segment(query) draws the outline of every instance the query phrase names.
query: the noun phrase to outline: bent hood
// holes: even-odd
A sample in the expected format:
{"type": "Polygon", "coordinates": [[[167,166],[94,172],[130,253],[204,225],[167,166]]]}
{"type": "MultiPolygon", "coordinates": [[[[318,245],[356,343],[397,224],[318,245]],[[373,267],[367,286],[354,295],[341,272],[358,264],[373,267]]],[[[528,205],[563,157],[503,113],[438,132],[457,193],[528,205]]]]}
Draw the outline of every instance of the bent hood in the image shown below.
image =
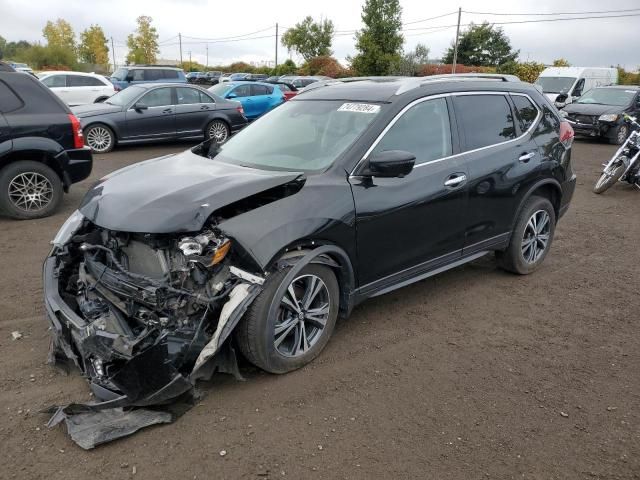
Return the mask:
{"type": "Polygon", "coordinates": [[[625,107],[607,105],[595,104],[585,104],[573,103],[564,107],[564,111],[570,114],[589,115],[593,116],[612,113],[620,113],[625,107]]]}
{"type": "Polygon", "coordinates": [[[234,165],[202,157],[188,150],[181,153],[142,162],[115,172],[104,178],[87,193],[79,209],[82,214],[97,225],[111,230],[141,233],[199,232],[207,219],[215,210],[247,197],[295,180],[302,173],[292,172],[266,171],[234,165]]]}
{"type": "Polygon", "coordinates": [[[72,112],[79,118],[83,118],[98,115],[120,112],[122,109],[122,107],[114,105],[103,103],[92,103],[94,104],[89,104],[77,106],[71,108],[72,112]]]}

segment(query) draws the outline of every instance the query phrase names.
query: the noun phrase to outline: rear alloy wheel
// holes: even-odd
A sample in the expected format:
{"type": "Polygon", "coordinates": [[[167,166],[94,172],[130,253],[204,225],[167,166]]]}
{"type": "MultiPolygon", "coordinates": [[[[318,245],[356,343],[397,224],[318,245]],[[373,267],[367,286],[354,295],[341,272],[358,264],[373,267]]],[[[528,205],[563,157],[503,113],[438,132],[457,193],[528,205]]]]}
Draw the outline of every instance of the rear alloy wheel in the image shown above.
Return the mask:
{"type": "Polygon", "coordinates": [[[555,211],[550,201],[545,197],[532,196],[525,203],[519,215],[512,233],[509,246],[504,252],[495,252],[500,267],[511,272],[524,275],[534,272],[541,265],[549,251],[554,236],[556,221],[555,211]]]}
{"type": "Polygon", "coordinates": [[[218,144],[224,143],[228,139],[230,131],[228,125],[224,121],[220,120],[214,120],[208,125],[206,133],[207,139],[214,139],[218,144]]]}
{"type": "Polygon", "coordinates": [[[86,143],[94,153],[107,153],[113,150],[115,142],[114,135],[111,129],[105,125],[100,124],[94,125],[88,127],[85,133],[86,143]]]}
{"type": "Polygon", "coordinates": [[[30,219],[44,217],[53,214],[58,207],[62,199],[62,184],[57,174],[50,168],[42,163],[31,161],[23,161],[10,164],[0,172],[0,210],[12,218],[21,219],[30,219]]]}
{"type": "Polygon", "coordinates": [[[270,275],[264,285],[264,289],[249,308],[236,330],[236,338],[243,355],[253,364],[266,371],[273,373],[284,373],[300,368],[313,360],[323,349],[331,336],[337,318],[339,305],[339,288],[337,280],[331,268],[323,265],[310,264],[304,267],[287,286],[283,282],[290,268],[283,269],[270,275]]]}

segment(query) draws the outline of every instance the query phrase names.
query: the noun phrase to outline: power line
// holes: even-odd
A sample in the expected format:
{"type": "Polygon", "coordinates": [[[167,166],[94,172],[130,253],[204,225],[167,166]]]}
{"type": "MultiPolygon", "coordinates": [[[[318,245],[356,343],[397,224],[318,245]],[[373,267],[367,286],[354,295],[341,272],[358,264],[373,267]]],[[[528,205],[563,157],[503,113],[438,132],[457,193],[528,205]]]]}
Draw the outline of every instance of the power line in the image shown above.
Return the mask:
{"type": "Polygon", "coordinates": [[[249,36],[260,33],[270,30],[274,28],[273,24],[270,27],[253,32],[244,34],[231,36],[227,37],[211,38],[197,37],[193,37],[182,34],[183,38],[187,38],[196,40],[200,40],[212,42],[236,39],[249,36]]]}
{"type": "Polygon", "coordinates": [[[640,10],[640,8],[636,8],[634,9],[624,9],[618,10],[598,11],[570,12],[542,13],[517,13],[487,12],[483,12],[461,11],[464,13],[476,15],[504,16],[543,16],[566,15],[577,15],[600,14],[615,13],[632,12],[640,10]]]}
{"type": "Polygon", "coordinates": [[[432,20],[437,19],[456,14],[458,13],[458,11],[454,11],[448,13],[428,18],[425,19],[412,21],[403,23],[402,25],[409,25],[417,23],[420,23],[432,20]]]}

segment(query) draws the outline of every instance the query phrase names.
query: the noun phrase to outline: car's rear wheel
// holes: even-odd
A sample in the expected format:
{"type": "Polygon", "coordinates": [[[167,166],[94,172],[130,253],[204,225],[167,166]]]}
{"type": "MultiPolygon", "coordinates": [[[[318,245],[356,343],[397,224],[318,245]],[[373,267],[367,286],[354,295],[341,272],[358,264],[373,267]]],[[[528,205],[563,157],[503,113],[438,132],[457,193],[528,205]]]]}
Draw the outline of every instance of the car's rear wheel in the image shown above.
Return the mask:
{"type": "Polygon", "coordinates": [[[303,268],[288,285],[282,284],[290,268],[276,272],[267,278],[263,290],[250,307],[236,330],[236,338],[241,352],[251,363],[268,372],[281,374],[300,368],[310,362],[323,350],[333,331],[338,314],[339,302],[339,287],[334,273],[330,268],[322,265],[310,264],[303,268]]]}
{"type": "Polygon", "coordinates": [[[62,182],[56,173],[47,165],[33,161],[20,161],[7,165],[0,173],[0,211],[9,216],[16,219],[34,219],[48,216],[54,213],[62,202],[63,190],[62,182]]]}
{"type": "Polygon", "coordinates": [[[111,152],[115,145],[115,136],[112,130],[104,124],[96,124],[88,126],[84,133],[87,145],[90,147],[93,152],[98,154],[111,152]]]}
{"type": "Polygon", "coordinates": [[[500,266],[507,271],[523,275],[532,273],[540,267],[550,249],[555,232],[556,216],[553,206],[547,198],[532,195],[526,202],[519,215],[512,233],[509,246],[505,251],[496,254],[500,266]]]}
{"type": "Polygon", "coordinates": [[[222,120],[217,119],[209,123],[206,130],[206,135],[207,139],[214,139],[218,143],[223,143],[229,138],[230,132],[229,126],[222,120]]]}

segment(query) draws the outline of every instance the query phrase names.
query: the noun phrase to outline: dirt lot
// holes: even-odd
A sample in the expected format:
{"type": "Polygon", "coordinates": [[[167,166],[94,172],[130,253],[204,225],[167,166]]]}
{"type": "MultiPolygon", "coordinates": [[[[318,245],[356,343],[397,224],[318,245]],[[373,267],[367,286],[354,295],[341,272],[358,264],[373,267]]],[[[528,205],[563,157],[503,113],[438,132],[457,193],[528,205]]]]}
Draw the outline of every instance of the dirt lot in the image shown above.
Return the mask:
{"type": "Polygon", "coordinates": [[[106,173],[135,161],[185,149],[185,144],[123,149],[97,158],[92,178],[76,187],[65,198],[63,210],[53,218],[23,223],[0,219],[0,255],[4,269],[0,285],[0,437],[2,463],[1,478],[46,479],[139,478],[145,479],[326,478],[418,478],[451,479],[507,478],[569,479],[580,478],[640,478],[640,368],[639,287],[640,191],[619,185],[601,197],[590,193],[602,161],[612,154],[613,147],[583,140],[574,146],[574,167],[580,178],[572,207],[560,223],[553,248],[542,269],[530,277],[517,277],[498,270],[490,257],[362,304],[349,320],[340,323],[327,349],[311,366],[282,377],[247,369],[244,384],[225,376],[216,377],[209,395],[176,423],[148,429],[126,439],[86,452],[75,445],[60,427],[46,429],[47,416],[36,412],[47,405],[89,400],[87,385],[79,375],[64,376],[45,364],[48,342],[40,279],[41,262],[58,227],[75,208],[89,184],[106,173]],[[14,329],[25,336],[16,342],[10,338],[14,329]]]}

